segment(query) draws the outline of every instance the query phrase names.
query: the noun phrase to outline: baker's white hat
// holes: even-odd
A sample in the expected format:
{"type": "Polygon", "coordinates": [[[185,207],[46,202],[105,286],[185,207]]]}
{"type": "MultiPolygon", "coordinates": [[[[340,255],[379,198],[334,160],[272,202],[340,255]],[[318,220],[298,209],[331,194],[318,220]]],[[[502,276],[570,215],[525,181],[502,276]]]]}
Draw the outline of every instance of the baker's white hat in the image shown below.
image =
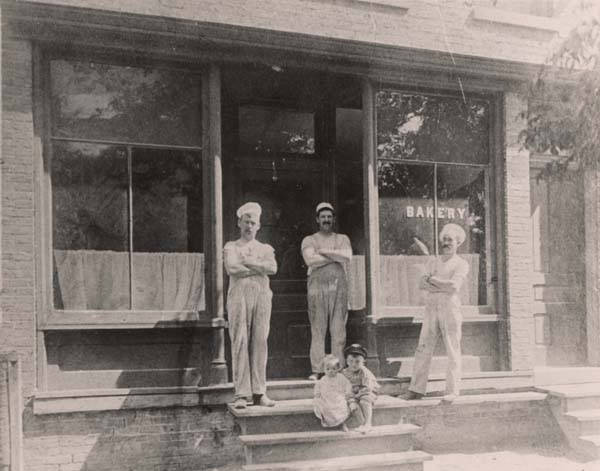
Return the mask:
{"type": "Polygon", "coordinates": [[[326,209],[330,210],[333,212],[334,212],[334,208],[333,207],[330,203],[326,202],[322,202],[317,205],[316,210],[315,209],[316,214],[319,214],[320,211],[326,209]]]}
{"type": "Polygon", "coordinates": [[[459,246],[465,241],[466,235],[464,229],[460,226],[454,223],[445,224],[440,232],[440,239],[447,233],[453,234],[457,240],[457,245],[459,246]]]}
{"type": "Polygon", "coordinates": [[[238,208],[236,212],[237,217],[240,218],[245,214],[253,214],[260,218],[262,211],[261,207],[258,203],[254,202],[247,202],[238,208]]]}

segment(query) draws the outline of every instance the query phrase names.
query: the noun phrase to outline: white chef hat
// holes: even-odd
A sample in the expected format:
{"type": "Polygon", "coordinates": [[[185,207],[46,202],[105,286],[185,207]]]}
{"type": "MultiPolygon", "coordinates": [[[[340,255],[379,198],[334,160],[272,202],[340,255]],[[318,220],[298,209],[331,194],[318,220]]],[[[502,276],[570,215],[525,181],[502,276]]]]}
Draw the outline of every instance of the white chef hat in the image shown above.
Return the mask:
{"type": "Polygon", "coordinates": [[[321,210],[327,209],[333,212],[334,212],[334,208],[333,207],[330,203],[326,202],[322,202],[318,204],[315,211],[317,215],[318,215],[321,210]]]}
{"type": "Polygon", "coordinates": [[[260,218],[262,211],[261,207],[258,203],[254,202],[247,202],[238,208],[236,212],[237,217],[240,218],[245,214],[253,214],[260,218]]]}
{"type": "Polygon", "coordinates": [[[440,232],[440,239],[442,239],[445,234],[450,234],[455,237],[457,241],[457,245],[459,246],[465,241],[466,235],[464,229],[460,226],[454,223],[445,224],[440,232]]]}

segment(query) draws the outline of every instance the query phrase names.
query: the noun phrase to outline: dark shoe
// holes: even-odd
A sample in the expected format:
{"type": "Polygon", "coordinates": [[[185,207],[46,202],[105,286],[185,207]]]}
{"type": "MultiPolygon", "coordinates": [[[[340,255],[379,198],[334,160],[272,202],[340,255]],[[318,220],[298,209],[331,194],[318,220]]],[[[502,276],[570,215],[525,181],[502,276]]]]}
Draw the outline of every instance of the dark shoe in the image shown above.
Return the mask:
{"type": "Polygon", "coordinates": [[[409,401],[414,400],[419,400],[423,398],[424,394],[409,390],[404,394],[400,396],[401,399],[409,401]]]}
{"type": "Polygon", "coordinates": [[[270,399],[266,394],[261,394],[259,395],[253,395],[253,402],[255,406],[260,406],[271,407],[275,406],[276,402],[275,401],[270,399]]]}

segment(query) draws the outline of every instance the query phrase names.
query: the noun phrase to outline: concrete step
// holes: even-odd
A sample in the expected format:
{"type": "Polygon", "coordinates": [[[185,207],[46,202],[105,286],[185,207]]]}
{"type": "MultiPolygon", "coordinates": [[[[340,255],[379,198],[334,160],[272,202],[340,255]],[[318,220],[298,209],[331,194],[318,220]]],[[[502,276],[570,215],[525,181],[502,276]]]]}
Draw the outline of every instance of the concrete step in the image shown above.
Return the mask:
{"type": "Polygon", "coordinates": [[[350,458],[342,457],[318,460],[295,461],[247,465],[243,466],[243,471],[351,471],[355,470],[362,471],[422,471],[424,461],[432,460],[432,456],[421,451],[404,451],[406,452],[374,454],[358,456],[354,456],[350,458]]]}
{"type": "MultiPolygon", "coordinates": [[[[494,369],[493,358],[490,356],[484,356],[462,355],[462,365],[463,373],[474,373],[494,369]]],[[[406,357],[393,357],[387,359],[388,366],[387,373],[399,377],[409,377],[413,374],[414,360],[414,356],[406,357]]],[[[430,371],[430,375],[436,375],[445,374],[448,361],[447,356],[433,356],[430,371]]]]}
{"type": "MultiPolygon", "coordinates": [[[[399,398],[383,395],[379,396],[374,406],[373,425],[391,425],[406,422],[413,422],[416,411],[421,415],[428,414],[427,410],[441,406],[440,413],[447,411],[454,413],[460,410],[462,414],[467,414],[471,411],[475,411],[483,403],[497,404],[504,408],[512,404],[516,407],[521,407],[538,402],[545,402],[546,394],[538,392],[514,392],[510,393],[467,395],[459,396],[452,405],[441,404],[441,397],[429,397],[416,401],[405,401],[399,398]]],[[[240,410],[234,409],[229,405],[230,412],[235,416],[243,434],[280,433],[298,431],[323,430],[319,420],[314,416],[312,399],[303,399],[299,400],[281,401],[271,408],[254,406],[240,410]]]]}
{"type": "Polygon", "coordinates": [[[600,434],[595,434],[591,435],[582,435],[576,443],[571,443],[573,447],[578,451],[582,453],[587,457],[594,459],[600,458],[600,434]]]}
{"type": "Polygon", "coordinates": [[[545,392],[553,397],[558,398],[562,401],[563,412],[569,412],[581,410],[600,409],[600,383],[588,383],[585,384],[554,385],[535,388],[538,390],[545,392]]]}
{"type": "MultiPolygon", "coordinates": [[[[252,406],[245,409],[235,409],[228,404],[229,411],[235,416],[243,434],[283,433],[297,431],[319,431],[324,430],[319,420],[313,413],[313,399],[297,399],[299,400],[280,401],[273,407],[252,406]]],[[[374,405],[373,424],[377,426],[397,424],[400,420],[407,402],[397,398],[385,395],[380,395],[374,405]]]]}
{"type": "Polygon", "coordinates": [[[585,409],[583,410],[577,410],[565,413],[564,416],[567,420],[571,421],[576,428],[578,435],[587,435],[600,434],[600,409],[585,409]]]}
{"type": "Polygon", "coordinates": [[[247,464],[272,463],[290,461],[300,461],[308,457],[314,460],[332,458],[405,451],[412,450],[414,435],[421,427],[410,424],[400,424],[373,427],[368,433],[336,431],[310,431],[246,435],[241,435],[240,439],[245,447],[247,464]]]}

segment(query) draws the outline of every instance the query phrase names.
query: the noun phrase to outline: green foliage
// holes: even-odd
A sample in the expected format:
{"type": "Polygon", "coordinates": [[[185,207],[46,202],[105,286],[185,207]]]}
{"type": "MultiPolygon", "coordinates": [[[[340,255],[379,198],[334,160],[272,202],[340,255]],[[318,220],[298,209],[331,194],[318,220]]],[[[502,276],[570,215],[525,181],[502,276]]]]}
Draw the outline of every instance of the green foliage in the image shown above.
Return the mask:
{"type": "Polygon", "coordinates": [[[529,109],[519,117],[526,120],[527,126],[520,134],[520,142],[526,149],[538,153],[550,153],[558,157],[543,171],[542,176],[564,175],[569,167],[573,166],[580,170],[597,165],[600,157],[600,9],[595,1],[583,0],[579,6],[579,20],[564,39],[559,43],[531,86],[529,92],[529,109]],[[567,72],[571,82],[567,85],[557,85],[555,78],[558,69],[562,73],[567,72]]]}

